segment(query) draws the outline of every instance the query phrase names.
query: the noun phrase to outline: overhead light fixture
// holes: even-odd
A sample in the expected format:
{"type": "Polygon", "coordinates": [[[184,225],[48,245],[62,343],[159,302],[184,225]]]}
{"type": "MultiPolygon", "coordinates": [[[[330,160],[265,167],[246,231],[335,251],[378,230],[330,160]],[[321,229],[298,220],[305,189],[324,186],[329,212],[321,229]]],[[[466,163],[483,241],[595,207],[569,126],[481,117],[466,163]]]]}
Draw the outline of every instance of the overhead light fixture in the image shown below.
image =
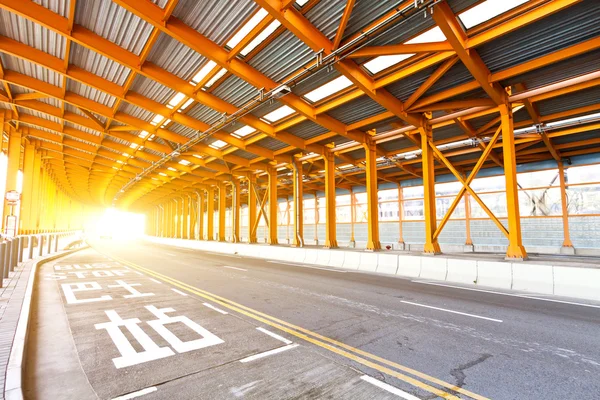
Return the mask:
{"type": "Polygon", "coordinates": [[[280,98],[292,92],[289,86],[285,85],[280,85],[272,91],[272,97],[275,98],[280,98]]]}

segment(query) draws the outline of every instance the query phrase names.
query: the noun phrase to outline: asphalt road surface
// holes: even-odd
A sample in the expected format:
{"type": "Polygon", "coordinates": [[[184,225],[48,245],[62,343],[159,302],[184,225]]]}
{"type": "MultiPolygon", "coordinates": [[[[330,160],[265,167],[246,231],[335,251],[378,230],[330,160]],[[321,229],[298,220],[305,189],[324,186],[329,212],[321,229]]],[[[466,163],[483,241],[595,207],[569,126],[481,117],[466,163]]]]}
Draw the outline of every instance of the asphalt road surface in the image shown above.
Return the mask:
{"type": "MultiPolygon", "coordinates": [[[[93,278],[104,292],[74,291],[77,299],[111,297],[112,301],[69,304],[67,293],[61,295],[82,367],[98,398],[110,398],[142,390],[139,398],[379,398],[430,399],[434,398],[549,399],[597,399],[600,395],[600,304],[548,296],[522,295],[490,289],[463,287],[430,281],[413,280],[310,265],[280,262],[191,250],[140,242],[92,241],[93,249],[78,253],[74,263],[92,262],[103,256],[110,267],[130,271],[121,277],[100,275],[93,278]],[[168,356],[117,368],[117,341],[110,325],[115,318],[140,320],[138,327],[154,319],[172,328],[175,339],[157,329],[144,328],[154,343],[168,356]],[[123,298],[117,279],[141,285],[137,289],[154,293],[154,297],[123,298]],[[200,334],[206,346],[185,350],[186,345],[194,347],[200,334]],[[182,316],[193,323],[174,323],[175,316],[182,316]]],[[[133,331],[124,333],[136,351],[141,352],[139,337],[133,331]]],[[[75,275],[64,281],[79,289],[75,275]]],[[[131,358],[121,357],[121,363],[131,363],[131,358]]],[[[122,322],[121,332],[127,331],[122,322]]]]}

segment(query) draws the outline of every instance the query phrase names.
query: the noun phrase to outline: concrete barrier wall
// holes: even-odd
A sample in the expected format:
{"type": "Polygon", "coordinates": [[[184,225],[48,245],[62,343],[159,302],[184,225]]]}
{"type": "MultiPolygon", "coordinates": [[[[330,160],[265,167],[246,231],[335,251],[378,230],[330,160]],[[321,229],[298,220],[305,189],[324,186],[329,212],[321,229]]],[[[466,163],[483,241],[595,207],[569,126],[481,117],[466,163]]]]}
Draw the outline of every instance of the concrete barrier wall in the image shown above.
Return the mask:
{"type": "Polygon", "coordinates": [[[147,237],[147,240],[155,243],[227,254],[237,254],[250,257],[264,258],[294,263],[304,263],[390,275],[396,275],[415,279],[439,281],[475,285],[490,288],[508,289],[536,293],[549,294],[600,301],[600,268],[569,267],[526,262],[492,261],[487,260],[464,259],[457,257],[434,256],[399,254],[394,252],[371,252],[356,250],[313,248],[299,248],[259,244],[229,243],[147,237]]]}

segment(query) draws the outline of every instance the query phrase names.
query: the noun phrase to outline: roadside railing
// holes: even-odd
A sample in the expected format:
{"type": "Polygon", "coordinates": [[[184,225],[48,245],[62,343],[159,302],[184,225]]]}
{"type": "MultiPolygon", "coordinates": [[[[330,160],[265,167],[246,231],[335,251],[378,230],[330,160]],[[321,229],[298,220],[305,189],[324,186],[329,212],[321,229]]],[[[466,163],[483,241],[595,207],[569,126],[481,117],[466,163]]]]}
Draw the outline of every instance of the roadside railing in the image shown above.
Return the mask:
{"type": "Polygon", "coordinates": [[[63,249],[65,245],[82,239],[83,236],[81,231],[67,231],[61,232],[29,235],[20,235],[12,237],[1,237],[0,248],[0,272],[1,276],[0,283],[0,288],[2,288],[3,280],[9,278],[9,273],[14,271],[15,267],[21,262],[55,253],[63,249]]]}

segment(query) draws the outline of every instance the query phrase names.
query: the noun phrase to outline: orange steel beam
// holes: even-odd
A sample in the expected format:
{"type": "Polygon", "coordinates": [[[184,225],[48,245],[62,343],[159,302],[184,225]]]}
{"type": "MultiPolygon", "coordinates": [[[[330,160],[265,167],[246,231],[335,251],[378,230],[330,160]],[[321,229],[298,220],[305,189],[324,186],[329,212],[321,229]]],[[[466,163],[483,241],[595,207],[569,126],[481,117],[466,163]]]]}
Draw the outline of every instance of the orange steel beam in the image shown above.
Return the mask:
{"type": "Polygon", "coordinates": [[[346,5],[339,24],[333,43],[333,48],[334,50],[338,48],[341,41],[349,19],[351,15],[355,2],[355,0],[347,0],[346,5]]]}
{"type": "Polygon", "coordinates": [[[430,75],[425,82],[423,82],[419,88],[405,101],[405,107],[409,109],[415,102],[417,100],[434,84],[459,60],[458,57],[452,57],[445,61],[437,68],[435,72],[430,75]]]}
{"type": "Polygon", "coordinates": [[[447,3],[445,1],[435,5],[433,9],[433,18],[446,37],[460,59],[483,89],[496,104],[504,104],[506,100],[506,94],[498,84],[489,82],[490,71],[485,65],[480,57],[474,49],[467,50],[467,44],[468,38],[466,33],[447,3]]]}

